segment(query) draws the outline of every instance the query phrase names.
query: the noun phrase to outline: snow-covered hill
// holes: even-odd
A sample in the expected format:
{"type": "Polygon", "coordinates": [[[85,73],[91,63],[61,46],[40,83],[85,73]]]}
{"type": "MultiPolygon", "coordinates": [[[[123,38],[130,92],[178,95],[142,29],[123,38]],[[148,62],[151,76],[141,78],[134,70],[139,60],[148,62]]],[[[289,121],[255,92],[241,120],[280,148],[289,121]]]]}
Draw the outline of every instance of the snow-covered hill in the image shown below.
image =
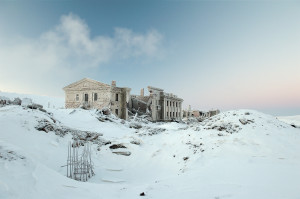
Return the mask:
{"type": "Polygon", "coordinates": [[[250,110],[237,110],[222,113],[200,123],[150,123],[139,121],[125,121],[112,117],[105,116],[94,110],[45,108],[47,112],[28,109],[18,106],[11,105],[0,108],[0,198],[28,198],[32,199],[49,198],[142,198],[210,198],[214,199],[231,198],[260,198],[265,199],[300,198],[300,130],[278,120],[272,116],[250,110]],[[68,143],[73,139],[77,139],[83,142],[90,141],[92,145],[92,158],[96,175],[87,182],[79,182],[66,177],[67,150],[68,143]],[[120,144],[126,148],[110,149],[113,144],[120,144]],[[139,196],[143,191],[146,196],[139,196]]]}
{"type": "Polygon", "coordinates": [[[293,125],[298,128],[300,128],[300,115],[297,115],[293,116],[286,116],[276,117],[281,121],[282,121],[291,125],[293,125]]]}
{"type": "Polygon", "coordinates": [[[13,98],[18,98],[22,99],[24,98],[28,98],[32,99],[34,103],[37,103],[49,108],[63,108],[64,106],[64,98],[56,97],[42,96],[30,94],[23,94],[8,92],[1,92],[0,90],[0,96],[3,96],[11,100],[15,99],[13,98]]]}

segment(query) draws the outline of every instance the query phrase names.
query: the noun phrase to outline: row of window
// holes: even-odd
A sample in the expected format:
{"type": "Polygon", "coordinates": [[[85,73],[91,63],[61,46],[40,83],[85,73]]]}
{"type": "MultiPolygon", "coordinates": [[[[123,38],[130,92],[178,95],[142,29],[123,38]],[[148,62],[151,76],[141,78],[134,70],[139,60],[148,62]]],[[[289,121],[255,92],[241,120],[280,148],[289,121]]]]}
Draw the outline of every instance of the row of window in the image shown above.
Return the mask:
{"type": "MultiPolygon", "coordinates": [[[[84,94],[84,101],[88,102],[88,98],[89,98],[88,94],[84,94]]],[[[98,97],[98,94],[96,93],[94,93],[94,101],[97,101],[98,97]]],[[[119,101],[119,94],[116,94],[115,97],[115,101],[119,101]]],[[[76,101],[79,101],[79,94],[76,94],[76,101]]]]}
{"type": "Polygon", "coordinates": [[[172,104],[174,108],[176,106],[177,108],[180,103],[176,102],[172,101],[174,102],[168,101],[167,102],[167,106],[172,106],[172,104]]]}
{"type": "Polygon", "coordinates": [[[178,117],[179,116],[179,112],[166,112],[167,117],[178,117]]]}

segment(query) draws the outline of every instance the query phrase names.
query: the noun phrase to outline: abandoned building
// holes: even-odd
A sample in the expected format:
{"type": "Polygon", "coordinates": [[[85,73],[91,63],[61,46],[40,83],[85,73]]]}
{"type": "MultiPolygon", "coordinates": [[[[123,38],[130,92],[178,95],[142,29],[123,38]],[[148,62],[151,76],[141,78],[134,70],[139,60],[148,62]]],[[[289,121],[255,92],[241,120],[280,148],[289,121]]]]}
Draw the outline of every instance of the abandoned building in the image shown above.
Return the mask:
{"type": "Polygon", "coordinates": [[[124,119],[128,119],[128,114],[127,105],[130,100],[130,93],[131,89],[126,87],[116,87],[116,81],[112,81],[111,85],[105,84],[88,78],[84,78],[65,87],[63,89],[65,92],[65,108],[76,108],[81,107],[98,109],[109,108],[114,114],[120,118],[124,119]]]}
{"type": "Polygon", "coordinates": [[[193,117],[203,119],[211,117],[220,113],[220,110],[216,109],[213,109],[208,111],[192,110],[190,104],[189,107],[187,110],[183,110],[183,116],[184,118],[188,118],[193,117]]]}
{"type": "Polygon", "coordinates": [[[149,95],[144,97],[144,89],[142,89],[140,95],[130,95],[131,89],[126,87],[121,88],[116,86],[116,82],[112,81],[111,85],[105,84],[88,78],[84,78],[63,88],[65,92],[65,108],[76,108],[83,107],[89,109],[93,108],[98,109],[109,108],[111,112],[120,118],[124,119],[128,119],[128,113],[134,114],[138,113],[142,115],[148,115],[152,121],[171,121],[176,120],[178,121],[182,119],[182,99],[170,93],[166,93],[163,89],[148,86],[149,95]]]}
{"type": "Polygon", "coordinates": [[[152,121],[180,121],[182,118],[182,105],[183,99],[179,98],[171,93],[167,93],[162,89],[149,86],[148,87],[149,94],[148,96],[144,96],[144,89],[141,90],[141,94],[139,95],[131,95],[131,98],[130,109],[134,111],[142,114],[146,114],[148,113],[152,119],[152,121]]]}

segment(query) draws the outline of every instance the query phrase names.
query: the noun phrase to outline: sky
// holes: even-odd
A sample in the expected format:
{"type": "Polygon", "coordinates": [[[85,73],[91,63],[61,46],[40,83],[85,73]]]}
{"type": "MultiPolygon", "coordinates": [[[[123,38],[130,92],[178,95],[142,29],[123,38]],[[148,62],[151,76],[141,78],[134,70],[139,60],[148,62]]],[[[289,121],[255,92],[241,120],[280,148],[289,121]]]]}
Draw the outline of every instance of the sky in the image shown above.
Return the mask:
{"type": "Polygon", "coordinates": [[[117,86],[132,88],[131,93],[138,94],[141,88],[152,86],[162,88],[169,93],[173,93],[184,100],[183,108],[187,108],[190,104],[193,109],[208,110],[217,108],[223,111],[234,109],[254,109],[274,115],[300,115],[300,1],[183,1],[177,0],[103,1],[46,0],[42,1],[10,1],[0,0],[0,91],[24,93],[64,97],[63,87],[71,83],[86,77],[109,84],[113,80],[117,80],[117,86]]]}

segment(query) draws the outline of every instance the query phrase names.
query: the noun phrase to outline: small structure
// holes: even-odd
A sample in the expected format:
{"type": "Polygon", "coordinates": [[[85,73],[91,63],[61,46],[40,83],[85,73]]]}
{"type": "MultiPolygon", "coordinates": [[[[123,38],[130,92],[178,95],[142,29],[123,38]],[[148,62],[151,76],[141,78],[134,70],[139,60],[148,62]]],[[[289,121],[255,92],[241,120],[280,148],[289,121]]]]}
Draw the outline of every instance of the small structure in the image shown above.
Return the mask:
{"type": "Polygon", "coordinates": [[[87,142],[84,147],[81,154],[79,154],[79,150],[80,144],[77,142],[72,143],[74,144],[69,143],[68,149],[67,166],[67,177],[80,181],[86,181],[91,177],[94,175],[93,166],[91,158],[91,148],[89,144],[87,142]]]}
{"type": "Polygon", "coordinates": [[[148,113],[152,119],[152,121],[173,121],[171,120],[180,121],[182,118],[182,105],[183,99],[177,97],[177,96],[170,93],[166,93],[163,89],[157,88],[150,86],[148,86],[149,96],[144,96],[144,89],[141,90],[141,94],[139,95],[132,95],[131,98],[130,109],[133,110],[137,111],[139,113],[146,114],[148,113]]]}
{"type": "Polygon", "coordinates": [[[92,108],[99,109],[108,108],[118,117],[124,119],[128,119],[128,114],[127,105],[130,99],[130,93],[131,89],[126,87],[116,87],[116,81],[112,81],[111,85],[105,84],[88,78],[84,78],[65,87],[63,89],[65,92],[65,108],[77,108],[82,107],[88,109],[92,108]]]}

